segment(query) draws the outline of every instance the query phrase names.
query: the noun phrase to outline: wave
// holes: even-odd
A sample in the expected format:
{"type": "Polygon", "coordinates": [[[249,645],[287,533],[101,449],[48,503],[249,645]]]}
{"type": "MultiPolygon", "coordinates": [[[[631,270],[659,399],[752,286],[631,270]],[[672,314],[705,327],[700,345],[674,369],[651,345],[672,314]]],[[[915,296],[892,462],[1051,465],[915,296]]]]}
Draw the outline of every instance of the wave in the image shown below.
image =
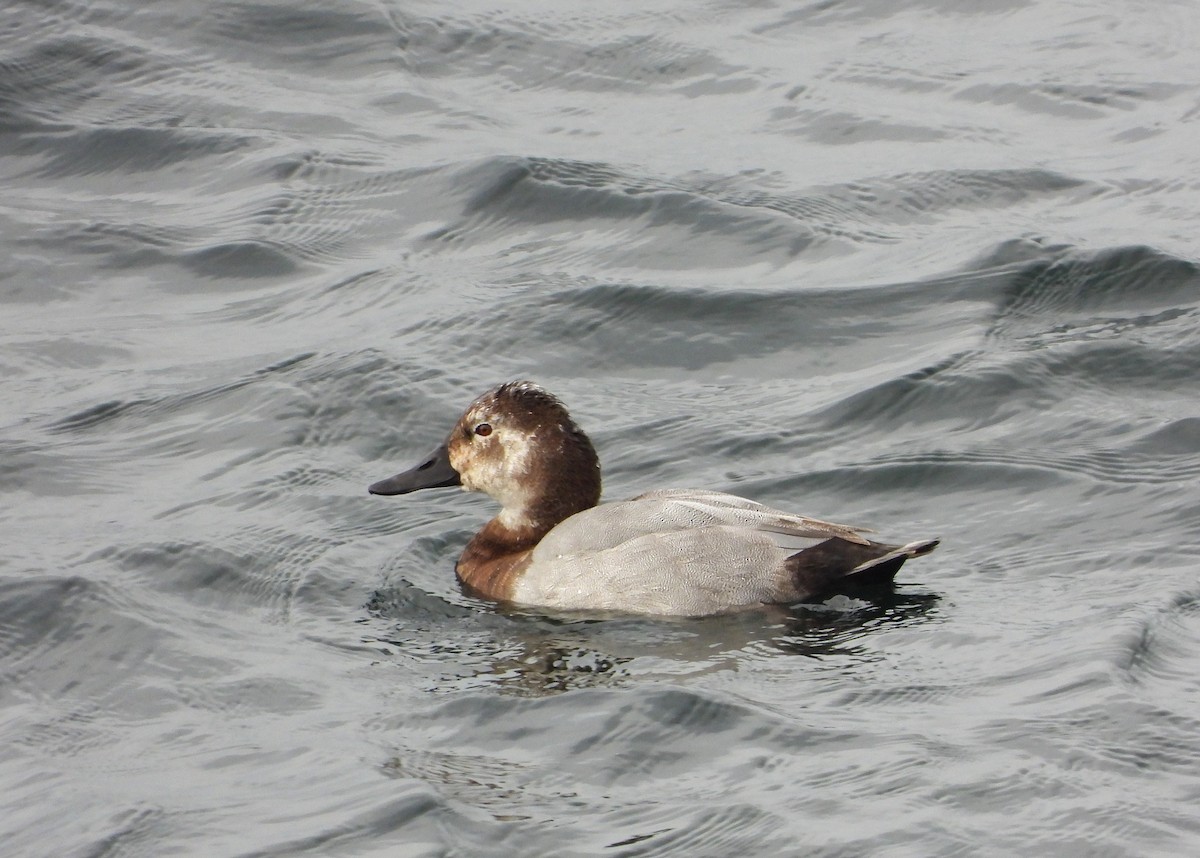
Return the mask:
{"type": "MultiPolygon", "coordinates": [[[[742,244],[738,258],[760,246],[759,254],[781,248],[788,255],[797,255],[819,246],[896,243],[905,236],[904,226],[925,225],[932,215],[948,216],[965,210],[1013,205],[1043,196],[1080,191],[1095,193],[1086,182],[1043,170],[964,170],[876,177],[870,182],[818,187],[803,195],[788,195],[755,187],[759,179],[741,176],[741,181],[702,175],[671,178],[636,174],[609,164],[541,158],[494,158],[463,173],[461,180],[475,190],[465,204],[462,217],[426,236],[430,241],[462,243],[473,237],[478,241],[504,224],[553,225],[559,229],[578,222],[611,223],[612,229],[643,235],[671,228],[683,228],[690,236],[742,244]]],[[[673,250],[657,245],[664,256],[673,250]]]]}

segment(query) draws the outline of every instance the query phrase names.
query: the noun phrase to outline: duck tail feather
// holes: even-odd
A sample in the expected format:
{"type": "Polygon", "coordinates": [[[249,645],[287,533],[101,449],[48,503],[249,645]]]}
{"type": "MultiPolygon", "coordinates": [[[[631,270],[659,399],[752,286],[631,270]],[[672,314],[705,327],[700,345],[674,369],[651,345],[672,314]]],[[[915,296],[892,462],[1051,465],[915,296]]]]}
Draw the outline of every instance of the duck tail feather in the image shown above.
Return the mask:
{"type": "Polygon", "coordinates": [[[878,543],[858,544],[834,537],[790,556],[786,559],[785,564],[798,602],[866,587],[890,586],[896,574],[908,558],[922,556],[934,550],[939,543],[938,539],[920,540],[901,545],[878,543]]]}

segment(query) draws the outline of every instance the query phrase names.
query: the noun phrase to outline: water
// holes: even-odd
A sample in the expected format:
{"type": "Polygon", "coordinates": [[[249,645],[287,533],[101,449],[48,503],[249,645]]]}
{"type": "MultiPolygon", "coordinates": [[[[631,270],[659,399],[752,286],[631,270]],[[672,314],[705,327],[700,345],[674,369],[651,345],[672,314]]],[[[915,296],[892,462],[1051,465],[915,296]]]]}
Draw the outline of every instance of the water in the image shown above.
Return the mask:
{"type": "Polygon", "coordinates": [[[0,618],[0,839],[12,856],[305,855],[1188,855],[1200,846],[1200,512],[1200,312],[1197,42],[1200,14],[1192,3],[550,3],[14,2],[0,12],[0,618]],[[728,490],[808,514],[874,526],[884,538],[943,537],[937,553],[905,567],[894,596],[699,621],[554,617],[476,602],[459,593],[450,570],[463,543],[495,507],[485,498],[445,490],[391,500],[366,496],[366,484],[416,461],[482,389],[529,376],[561,395],[598,444],[609,498],[672,484],[728,490]]]}

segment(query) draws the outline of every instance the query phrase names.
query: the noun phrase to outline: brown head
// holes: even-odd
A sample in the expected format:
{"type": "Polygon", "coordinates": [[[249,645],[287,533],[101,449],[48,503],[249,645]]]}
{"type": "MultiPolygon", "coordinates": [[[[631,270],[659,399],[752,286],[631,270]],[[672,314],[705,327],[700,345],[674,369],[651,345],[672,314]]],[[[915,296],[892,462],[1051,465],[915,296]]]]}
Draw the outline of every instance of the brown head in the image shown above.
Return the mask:
{"type": "Polygon", "coordinates": [[[442,446],[417,467],[372,485],[368,491],[377,494],[401,494],[424,488],[454,485],[488,494],[503,506],[496,522],[506,530],[539,537],[568,516],[596,505],[600,495],[600,471],[598,458],[588,436],[576,425],[559,399],[530,381],[505,382],[477,398],[464,412],[442,446]]]}

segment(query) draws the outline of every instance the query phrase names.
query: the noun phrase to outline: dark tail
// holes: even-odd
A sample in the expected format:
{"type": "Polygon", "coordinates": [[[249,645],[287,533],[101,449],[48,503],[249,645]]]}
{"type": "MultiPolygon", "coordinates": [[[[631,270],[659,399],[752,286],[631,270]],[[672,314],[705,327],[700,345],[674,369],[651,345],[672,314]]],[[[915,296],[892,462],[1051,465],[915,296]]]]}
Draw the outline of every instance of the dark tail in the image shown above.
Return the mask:
{"type": "Polygon", "coordinates": [[[795,601],[803,601],[849,591],[889,586],[898,571],[907,559],[928,554],[936,548],[940,540],[936,539],[916,541],[902,545],[878,543],[857,544],[837,537],[833,537],[787,558],[785,563],[796,591],[795,601]]]}

